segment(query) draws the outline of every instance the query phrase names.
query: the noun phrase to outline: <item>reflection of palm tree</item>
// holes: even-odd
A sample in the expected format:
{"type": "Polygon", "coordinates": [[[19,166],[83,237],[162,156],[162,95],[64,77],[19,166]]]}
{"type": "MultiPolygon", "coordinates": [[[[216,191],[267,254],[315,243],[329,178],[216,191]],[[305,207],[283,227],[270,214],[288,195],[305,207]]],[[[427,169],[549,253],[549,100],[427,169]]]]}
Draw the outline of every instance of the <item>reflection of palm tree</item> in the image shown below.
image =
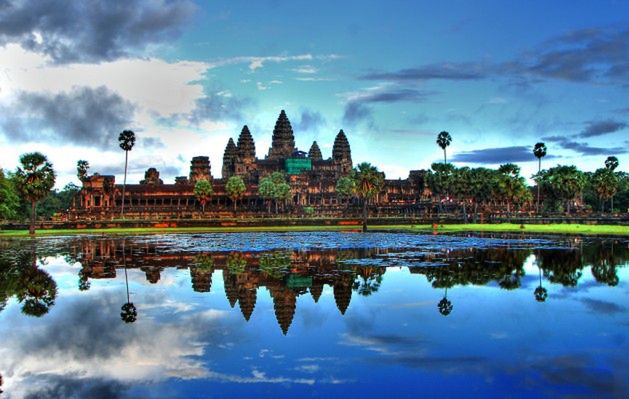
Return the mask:
{"type": "Polygon", "coordinates": [[[444,297],[439,301],[438,306],[439,311],[443,316],[447,316],[452,312],[453,308],[452,302],[447,299],[447,289],[446,287],[444,297]]]}
{"type": "Polygon", "coordinates": [[[47,313],[54,304],[57,293],[57,287],[56,283],[48,273],[42,270],[37,266],[37,262],[35,242],[33,240],[31,259],[32,262],[31,267],[27,267],[28,261],[28,254],[26,253],[21,257],[18,263],[22,265],[24,269],[20,279],[20,287],[16,296],[19,302],[23,302],[22,312],[27,315],[31,316],[40,317],[47,313]]]}
{"type": "Polygon", "coordinates": [[[542,270],[538,265],[539,273],[539,285],[534,291],[535,298],[537,302],[545,302],[548,296],[547,289],[542,286],[542,270]]]}
{"type": "Polygon", "coordinates": [[[130,297],[128,280],[128,276],[126,262],[125,239],[123,239],[122,250],[123,263],[124,267],[127,298],[127,303],[121,306],[121,311],[120,315],[122,320],[126,323],[134,323],[137,319],[137,310],[133,303],[130,302],[130,297]]]}

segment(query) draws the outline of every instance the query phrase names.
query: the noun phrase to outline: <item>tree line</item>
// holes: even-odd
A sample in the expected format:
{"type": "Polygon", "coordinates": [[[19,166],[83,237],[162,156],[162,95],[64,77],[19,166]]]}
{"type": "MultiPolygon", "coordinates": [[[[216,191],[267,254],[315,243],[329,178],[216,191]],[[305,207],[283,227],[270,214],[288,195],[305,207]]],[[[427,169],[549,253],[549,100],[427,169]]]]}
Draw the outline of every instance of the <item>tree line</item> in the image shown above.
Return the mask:
{"type": "MultiPolygon", "coordinates": [[[[619,165],[618,157],[610,156],[595,172],[582,172],[574,166],[559,165],[542,170],[542,158],[546,156],[547,149],[544,143],[535,143],[532,153],[538,160],[538,172],[532,177],[536,184],[536,199],[516,164],[506,163],[495,169],[480,167],[457,167],[447,162],[446,150],[452,141],[451,135],[445,131],[438,133],[436,143],[444,152],[444,163],[433,163],[430,170],[426,171],[418,196],[428,191],[439,212],[459,207],[466,221],[468,213],[475,219],[479,212],[490,212],[505,209],[508,215],[514,211],[531,210],[534,202],[536,212],[571,212],[577,202],[593,210],[612,212],[629,209],[629,173],[615,171],[619,165]]],[[[30,219],[30,232],[34,233],[36,216],[49,219],[57,212],[69,209],[80,188],[71,183],[60,190],[53,190],[56,176],[52,165],[43,153],[36,152],[24,154],[20,157],[20,164],[14,172],[5,172],[0,168],[0,220],[24,221],[30,219]]],[[[385,174],[369,163],[364,162],[357,165],[350,175],[342,177],[337,181],[335,189],[339,199],[357,199],[362,208],[363,227],[365,231],[369,206],[383,189],[385,174]]],[[[268,213],[273,205],[276,213],[285,210],[292,195],[290,185],[285,174],[280,171],[260,179],[257,194],[266,201],[268,213]]],[[[243,198],[248,189],[242,176],[232,176],[227,180],[225,189],[236,211],[238,201],[243,198]]],[[[129,156],[136,139],[134,131],[125,130],[118,135],[119,146],[125,153],[124,178],[122,190],[124,197],[129,156]]],[[[214,192],[211,181],[202,178],[194,185],[193,192],[203,210],[214,192]]],[[[77,163],[77,177],[83,182],[88,176],[89,163],[80,159],[77,163]]],[[[122,201],[120,218],[124,218],[124,201],[122,201]]],[[[306,207],[303,212],[312,214],[312,208],[306,207]]]]}

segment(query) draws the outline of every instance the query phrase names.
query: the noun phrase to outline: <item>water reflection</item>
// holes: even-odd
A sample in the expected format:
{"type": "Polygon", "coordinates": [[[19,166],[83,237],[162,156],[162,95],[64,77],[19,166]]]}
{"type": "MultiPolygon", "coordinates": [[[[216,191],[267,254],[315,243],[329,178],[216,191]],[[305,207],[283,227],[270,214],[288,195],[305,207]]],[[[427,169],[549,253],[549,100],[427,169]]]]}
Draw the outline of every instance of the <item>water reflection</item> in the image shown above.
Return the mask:
{"type": "Polygon", "coordinates": [[[14,296],[21,305],[22,313],[29,316],[40,317],[48,313],[49,309],[54,305],[57,294],[57,286],[51,275],[38,266],[44,262],[38,262],[36,254],[36,245],[33,241],[30,251],[22,250],[6,249],[0,257],[0,312],[4,309],[9,298],[14,296]]]}
{"type": "MultiPolygon", "coordinates": [[[[191,246],[181,249],[166,247],[157,239],[90,238],[61,240],[53,245],[40,240],[8,244],[0,242],[0,320],[17,322],[15,333],[4,322],[0,330],[8,348],[0,347],[0,369],[5,377],[5,391],[15,391],[17,382],[28,383],[44,375],[62,375],[67,386],[108,385],[130,390],[130,381],[162,381],[175,377],[180,385],[199,378],[233,384],[298,384],[308,386],[354,380],[368,384],[334,396],[378,396],[378,386],[364,382],[393,364],[402,381],[418,381],[418,369],[427,374],[423,387],[436,375],[444,382],[456,374],[494,376],[507,371],[508,378],[534,370],[527,378],[576,385],[591,381],[591,389],[620,387],[613,381],[570,377],[570,373],[591,373],[591,364],[611,365],[599,352],[589,357],[579,353],[555,351],[560,342],[570,342],[570,351],[580,347],[599,350],[602,337],[609,337],[612,353],[621,353],[627,342],[619,320],[627,311],[622,301],[627,285],[622,281],[629,258],[627,241],[608,239],[520,243],[491,247],[454,245],[447,248],[420,245],[397,248],[363,248],[254,251],[208,251],[191,246]],[[590,313],[604,322],[588,331],[568,331],[564,326],[585,325],[590,313]],[[525,314],[529,302],[533,313],[510,325],[505,314],[525,314]],[[613,291],[614,295],[582,295],[592,289],[613,291]],[[324,360],[339,364],[318,374],[324,360]],[[18,309],[27,314],[47,315],[40,319],[20,316],[18,309]],[[559,321],[549,329],[548,316],[559,321]],[[531,349],[529,341],[538,342],[539,350],[531,349]],[[73,374],[86,376],[79,384],[73,374]]],[[[251,391],[238,391],[235,397],[253,396],[251,391]]],[[[128,397],[151,397],[134,390],[128,397]]]]}
{"type": "MultiPolygon", "coordinates": [[[[538,270],[538,285],[532,293],[536,301],[543,302],[548,299],[548,291],[543,285],[545,279],[551,283],[574,288],[582,276],[584,267],[591,266],[591,272],[597,282],[615,286],[620,282],[616,270],[629,262],[629,248],[619,240],[596,240],[585,245],[579,240],[557,248],[474,248],[418,252],[416,248],[397,249],[375,248],[297,251],[247,252],[216,252],[200,253],[192,251],[162,252],[157,244],[123,239],[82,239],[70,242],[66,257],[69,262],[79,262],[78,287],[80,291],[89,291],[93,279],[114,279],[121,268],[125,276],[126,302],[122,305],[120,316],[125,323],[134,323],[137,318],[137,308],[130,299],[128,269],[138,269],[144,272],[148,283],[155,284],[160,281],[162,271],[168,268],[189,269],[192,290],[201,293],[209,293],[212,289],[212,279],[217,271],[222,272],[224,293],[231,307],[238,305],[244,319],[248,321],[254,312],[259,289],[267,289],[271,297],[278,325],[283,333],[287,334],[294,319],[298,296],[310,294],[316,304],[326,284],[332,288],[335,303],[341,315],[345,314],[351,302],[353,292],[363,297],[377,294],[389,265],[408,266],[411,273],[423,275],[435,289],[443,289],[443,296],[437,305],[438,312],[447,317],[454,307],[448,296],[448,289],[458,286],[496,284],[505,291],[521,288],[525,263],[532,255],[538,270]]],[[[51,276],[39,267],[33,254],[19,250],[14,256],[2,256],[2,310],[8,297],[14,295],[23,305],[23,312],[30,315],[41,316],[54,304],[56,285],[51,276]],[[30,267],[24,267],[30,261],[30,267]]]]}

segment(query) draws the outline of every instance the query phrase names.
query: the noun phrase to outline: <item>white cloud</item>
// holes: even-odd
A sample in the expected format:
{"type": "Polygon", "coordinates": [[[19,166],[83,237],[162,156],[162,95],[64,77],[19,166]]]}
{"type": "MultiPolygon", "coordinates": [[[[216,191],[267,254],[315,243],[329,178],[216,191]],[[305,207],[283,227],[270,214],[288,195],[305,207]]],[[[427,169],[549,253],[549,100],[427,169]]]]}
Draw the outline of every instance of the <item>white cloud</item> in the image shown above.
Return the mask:
{"type": "Polygon", "coordinates": [[[47,57],[31,52],[26,51],[17,45],[13,44],[0,48],[0,59],[4,60],[0,76],[0,100],[13,96],[21,91],[32,92],[47,92],[54,93],[68,91],[75,87],[81,86],[95,88],[104,86],[148,112],[164,116],[191,112],[196,106],[196,100],[203,97],[203,87],[199,82],[209,67],[207,63],[183,61],[171,63],[156,58],[142,59],[124,59],[96,64],[78,64],[58,65],[50,64],[47,57]]]}

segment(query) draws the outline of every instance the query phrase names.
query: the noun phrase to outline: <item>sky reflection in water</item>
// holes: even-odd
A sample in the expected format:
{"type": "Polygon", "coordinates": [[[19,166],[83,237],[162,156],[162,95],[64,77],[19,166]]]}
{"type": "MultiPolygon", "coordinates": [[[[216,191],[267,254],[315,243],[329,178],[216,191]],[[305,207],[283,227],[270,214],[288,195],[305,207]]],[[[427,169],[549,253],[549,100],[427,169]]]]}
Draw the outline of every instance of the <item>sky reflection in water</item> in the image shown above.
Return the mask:
{"type": "Polygon", "coordinates": [[[129,237],[125,239],[94,237],[0,242],[0,372],[3,377],[2,398],[37,397],[378,397],[393,393],[399,397],[435,396],[590,397],[624,397],[629,391],[627,327],[629,242],[623,239],[535,239],[426,236],[389,233],[306,233],[276,234],[252,233],[129,237]]]}

